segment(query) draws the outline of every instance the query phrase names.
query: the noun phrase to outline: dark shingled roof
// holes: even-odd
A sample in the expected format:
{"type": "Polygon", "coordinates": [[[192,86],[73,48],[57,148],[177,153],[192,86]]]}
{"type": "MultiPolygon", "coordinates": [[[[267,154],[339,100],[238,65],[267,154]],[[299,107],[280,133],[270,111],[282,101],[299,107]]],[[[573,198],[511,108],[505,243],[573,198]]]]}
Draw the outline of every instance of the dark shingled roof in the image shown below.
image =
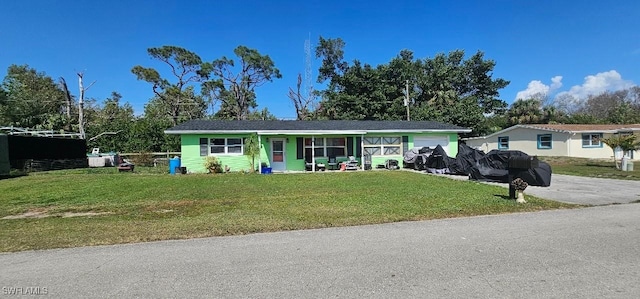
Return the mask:
{"type": "Polygon", "coordinates": [[[454,125],[444,123],[429,121],[365,121],[343,120],[306,121],[288,120],[191,120],[164,131],[168,133],[174,132],[195,131],[305,131],[335,131],[346,130],[367,131],[390,130],[422,130],[427,131],[431,130],[444,131],[469,132],[470,129],[454,125]]]}

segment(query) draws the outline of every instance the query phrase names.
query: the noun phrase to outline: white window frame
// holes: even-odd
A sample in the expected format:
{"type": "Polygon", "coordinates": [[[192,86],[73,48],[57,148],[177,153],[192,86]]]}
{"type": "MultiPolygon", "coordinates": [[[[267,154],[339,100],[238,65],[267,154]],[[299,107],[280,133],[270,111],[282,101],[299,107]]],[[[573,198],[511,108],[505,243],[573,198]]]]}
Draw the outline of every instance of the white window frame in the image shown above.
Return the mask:
{"type": "MultiPolygon", "coordinates": [[[[322,155],[313,155],[316,157],[328,157],[327,152],[327,148],[342,148],[345,154],[340,156],[346,156],[347,150],[347,142],[345,137],[315,137],[315,146],[313,147],[314,151],[322,150],[322,155]],[[344,146],[339,146],[327,145],[327,139],[342,139],[344,143],[344,146]]],[[[303,140],[304,144],[304,152],[306,155],[307,149],[311,150],[313,146],[307,144],[307,140],[312,138],[307,137],[303,140]]]]}
{"type": "Polygon", "coordinates": [[[602,137],[603,139],[603,134],[601,133],[585,133],[583,134],[582,135],[582,148],[602,148],[603,146],[602,137]],[[594,138],[594,135],[598,141],[598,145],[593,143],[594,138]],[[585,141],[588,141],[588,144],[585,144],[585,141]]]}
{"type": "Polygon", "coordinates": [[[371,156],[395,156],[402,155],[402,136],[367,136],[363,138],[364,151],[364,155],[369,155],[369,151],[366,149],[377,149],[378,154],[371,154],[371,156]],[[397,149],[397,153],[389,153],[387,152],[392,149],[397,149]]]}
{"type": "Polygon", "coordinates": [[[208,155],[235,155],[239,156],[244,154],[244,138],[240,137],[213,137],[208,139],[208,155]],[[218,152],[214,153],[211,151],[212,147],[222,148],[224,152],[218,152]],[[224,140],[224,144],[218,145],[213,145],[213,140],[217,140],[224,140]],[[229,141],[235,139],[240,139],[240,144],[230,144],[229,141]],[[230,152],[228,148],[238,148],[239,147],[241,152],[230,152]]]}

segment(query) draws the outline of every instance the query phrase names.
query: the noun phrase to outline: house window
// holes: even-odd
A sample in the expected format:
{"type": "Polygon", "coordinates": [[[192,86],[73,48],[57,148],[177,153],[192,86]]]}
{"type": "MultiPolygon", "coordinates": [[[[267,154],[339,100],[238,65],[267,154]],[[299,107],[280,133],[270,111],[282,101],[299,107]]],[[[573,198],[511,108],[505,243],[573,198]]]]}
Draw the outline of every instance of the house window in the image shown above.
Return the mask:
{"type": "Polygon", "coordinates": [[[602,140],[602,134],[600,133],[592,133],[590,134],[582,134],[582,147],[585,148],[589,148],[598,147],[598,148],[602,147],[602,143],[601,138],[602,140]]]}
{"type": "Polygon", "coordinates": [[[364,155],[377,156],[401,155],[401,137],[366,137],[363,139],[364,149],[364,155]]]}
{"type": "Polygon", "coordinates": [[[498,137],[498,149],[509,149],[509,137],[507,136],[503,137],[498,137]]]}
{"type": "Polygon", "coordinates": [[[200,151],[200,156],[207,156],[208,154],[208,138],[201,138],[199,139],[200,151]]]}
{"type": "MultiPolygon", "coordinates": [[[[242,155],[244,151],[243,150],[243,138],[211,138],[208,145],[209,149],[209,154],[221,154],[242,155]]],[[[201,140],[201,155],[203,154],[202,145],[203,147],[202,138],[201,140]]]]}
{"type": "Polygon", "coordinates": [[[537,148],[540,149],[552,149],[552,134],[539,134],[541,135],[537,135],[537,148]]]}
{"type": "MultiPolygon", "coordinates": [[[[346,142],[345,138],[315,138],[315,147],[313,148],[315,157],[329,157],[346,156],[346,142]]],[[[310,138],[305,138],[305,156],[311,157],[312,143],[310,138]]]]}

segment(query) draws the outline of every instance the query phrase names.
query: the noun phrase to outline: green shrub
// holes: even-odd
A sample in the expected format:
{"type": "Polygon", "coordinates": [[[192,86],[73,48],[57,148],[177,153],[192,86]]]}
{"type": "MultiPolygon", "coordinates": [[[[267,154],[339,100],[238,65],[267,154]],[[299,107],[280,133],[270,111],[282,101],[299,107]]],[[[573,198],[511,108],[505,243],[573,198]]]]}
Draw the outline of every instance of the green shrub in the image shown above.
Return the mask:
{"type": "Polygon", "coordinates": [[[209,156],[205,158],[204,166],[208,171],[210,173],[222,173],[223,169],[221,164],[217,157],[211,156],[209,156]]]}

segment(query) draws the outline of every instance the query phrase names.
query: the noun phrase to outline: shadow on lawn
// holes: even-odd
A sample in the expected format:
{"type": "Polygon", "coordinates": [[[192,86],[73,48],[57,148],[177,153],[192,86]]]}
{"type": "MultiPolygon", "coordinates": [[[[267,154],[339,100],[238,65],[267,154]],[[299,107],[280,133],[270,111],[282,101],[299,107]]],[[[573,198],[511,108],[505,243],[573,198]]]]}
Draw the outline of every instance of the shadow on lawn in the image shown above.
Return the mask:
{"type": "Polygon", "coordinates": [[[15,174],[5,175],[0,175],[0,180],[7,179],[16,178],[29,175],[26,173],[19,173],[15,174]]]}

